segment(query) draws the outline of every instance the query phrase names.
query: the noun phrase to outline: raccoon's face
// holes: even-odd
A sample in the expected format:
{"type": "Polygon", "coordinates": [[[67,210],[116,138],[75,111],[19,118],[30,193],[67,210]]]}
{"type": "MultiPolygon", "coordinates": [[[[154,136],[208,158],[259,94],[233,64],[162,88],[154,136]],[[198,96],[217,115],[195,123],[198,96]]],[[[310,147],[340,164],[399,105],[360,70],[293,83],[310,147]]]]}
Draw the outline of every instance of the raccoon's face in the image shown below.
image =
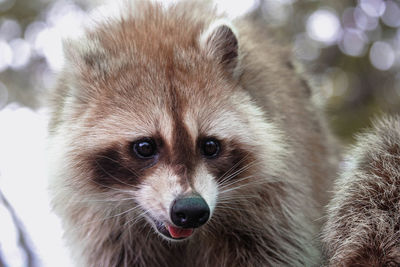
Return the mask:
{"type": "Polygon", "coordinates": [[[247,93],[238,86],[235,76],[238,54],[238,42],[230,27],[223,25],[214,27],[201,36],[198,45],[193,46],[192,34],[186,34],[191,38],[169,42],[167,38],[151,35],[151,29],[146,29],[144,38],[139,31],[132,36],[127,36],[127,29],[104,31],[102,35],[82,48],[73,47],[69,54],[76,62],[71,65],[79,71],[70,80],[76,81],[67,95],[73,95],[73,99],[66,98],[63,113],[55,113],[53,120],[61,121],[56,132],[64,144],[64,152],[58,160],[61,170],[58,174],[64,182],[63,191],[71,190],[69,198],[82,198],[88,200],[93,195],[104,197],[104,201],[96,202],[98,213],[105,212],[107,218],[123,217],[124,225],[136,227],[135,223],[144,219],[163,237],[169,240],[181,240],[190,236],[213,217],[217,206],[227,200],[226,196],[243,188],[256,188],[260,185],[250,181],[263,178],[262,169],[267,169],[270,175],[280,168],[281,144],[281,135],[271,123],[267,123],[259,109],[253,105],[247,93]],[[137,41],[134,49],[123,43],[131,38],[152,40],[151,44],[137,41]],[[112,51],[122,51],[111,56],[112,51]],[[260,158],[264,166],[260,170],[260,158]],[[112,37],[103,36],[108,32],[112,37]]]}
{"type": "MultiPolygon", "coordinates": [[[[97,121],[98,126],[93,126],[96,134],[107,139],[95,141],[95,147],[84,162],[89,162],[92,175],[89,182],[91,186],[105,192],[118,194],[120,199],[127,199],[136,207],[139,215],[145,218],[160,235],[171,240],[181,240],[190,236],[200,227],[208,222],[212,216],[218,203],[224,201],[224,196],[236,187],[257,186],[250,183],[258,178],[251,173],[258,170],[255,154],[259,149],[256,138],[250,130],[252,126],[247,120],[247,113],[235,109],[246,109],[247,103],[240,102],[247,97],[243,94],[240,100],[232,96],[209,99],[206,107],[199,99],[201,93],[195,97],[185,96],[176,94],[174,98],[174,104],[165,99],[161,102],[166,105],[159,106],[155,103],[135,104],[149,106],[148,110],[141,106],[142,113],[130,113],[126,107],[102,120],[97,121]]],[[[127,204],[126,210],[133,208],[127,204]]]]}
{"type": "MultiPolygon", "coordinates": [[[[106,192],[119,194],[118,198],[129,199],[132,205],[139,207],[136,211],[150,223],[156,231],[164,237],[171,240],[181,240],[190,236],[200,227],[208,222],[213,215],[218,202],[223,200],[224,192],[248,182],[250,174],[247,168],[252,165],[253,171],[257,169],[254,154],[258,149],[255,138],[249,130],[251,126],[247,120],[247,114],[239,109],[247,109],[246,95],[213,96],[210,92],[203,94],[205,87],[196,89],[192,87],[193,91],[203,92],[186,96],[178,89],[173,97],[158,92],[157,102],[142,102],[133,100],[135,107],[142,112],[133,112],[129,110],[130,103],[120,104],[119,108],[113,107],[108,116],[99,120],[91,127],[96,136],[88,135],[92,140],[98,136],[103,140],[92,141],[95,147],[84,162],[89,162],[92,175],[89,181],[93,187],[106,192]]],[[[175,89],[186,85],[174,81],[175,89]]],[[[233,86],[227,82],[223,88],[233,86]]],[[[126,209],[133,208],[128,205],[126,209]]],[[[138,97],[144,101],[144,97],[138,97]]]]}

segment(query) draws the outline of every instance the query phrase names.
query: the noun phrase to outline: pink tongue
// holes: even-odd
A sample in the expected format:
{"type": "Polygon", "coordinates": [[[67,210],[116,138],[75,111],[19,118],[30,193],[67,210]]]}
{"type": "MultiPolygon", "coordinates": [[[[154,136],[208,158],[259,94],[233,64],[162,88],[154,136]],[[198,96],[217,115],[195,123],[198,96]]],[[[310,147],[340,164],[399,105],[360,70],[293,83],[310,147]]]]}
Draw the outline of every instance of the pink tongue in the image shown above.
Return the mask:
{"type": "Polygon", "coordinates": [[[193,229],[188,228],[190,229],[177,228],[173,226],[168,226],[168,228],[170,235],[174,238],[188,237],[189,236],[193,233],[193,229]]]}

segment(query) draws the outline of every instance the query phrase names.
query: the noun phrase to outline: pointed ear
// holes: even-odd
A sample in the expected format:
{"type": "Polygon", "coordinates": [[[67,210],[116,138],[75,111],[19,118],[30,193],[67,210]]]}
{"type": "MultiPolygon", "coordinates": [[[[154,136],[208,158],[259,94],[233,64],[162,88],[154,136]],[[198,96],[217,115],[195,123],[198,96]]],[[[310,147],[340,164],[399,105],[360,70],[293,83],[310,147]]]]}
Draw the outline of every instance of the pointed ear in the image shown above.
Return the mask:
{"type": "Polygon", "coordinates": [[[90,70],[91,75],[97,75],[97,77],[104,76],[107,72],[109,70],[107,66],[107,54],[106,52],[98,40],[94,39],[90,39],[85,36],[77,40],[65,40],[63,44],[64,48],[64,55],[66,64],[69,65],[71,70],[78,74],[82,72],[86,72],[90,70]]]}
{"type": "Polygon", "coordinates": [[[210,25],[210,26],[200,37],[200,44],[201,48],[205,51],[208,56],[217,60],[223,67],[227,72],[233,76],[237,76],[237,70],[239,59],[239,45],[237,37],[234,29],[230,23],[226,21],[218,21],[210,25]]]}

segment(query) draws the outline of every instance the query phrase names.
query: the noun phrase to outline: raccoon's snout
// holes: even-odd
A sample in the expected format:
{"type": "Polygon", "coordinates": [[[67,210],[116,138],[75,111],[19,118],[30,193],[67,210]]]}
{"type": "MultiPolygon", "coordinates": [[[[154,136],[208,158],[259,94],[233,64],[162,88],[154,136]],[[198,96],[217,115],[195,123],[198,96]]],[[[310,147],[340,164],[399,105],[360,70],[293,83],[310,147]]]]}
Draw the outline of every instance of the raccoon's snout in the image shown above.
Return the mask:
{"type": "Polygon", "coordinates": [[[190,196],[180,197],[175,200],[171,207],[170,212],[171,219],[173,223],[177,226],[184,228],[196,228],[206,223],[210,215],[210,211],[209,207],[206,202],[201,196],[197,195],[192,195],[190,196]]]}

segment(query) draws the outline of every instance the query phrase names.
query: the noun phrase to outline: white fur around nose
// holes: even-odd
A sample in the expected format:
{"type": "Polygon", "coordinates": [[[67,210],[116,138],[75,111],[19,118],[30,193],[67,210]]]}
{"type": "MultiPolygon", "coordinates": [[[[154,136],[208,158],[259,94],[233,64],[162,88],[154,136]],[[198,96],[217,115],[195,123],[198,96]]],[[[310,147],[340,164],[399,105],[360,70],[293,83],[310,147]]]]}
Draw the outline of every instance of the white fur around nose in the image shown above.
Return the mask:
{"type": "Polygon", "coordinates": [[[159,220],[163,220],[165,221],[169,220],[169,209],[176,197],[182,193],[184,189],[182,187],[179,182],[180,179],[169,166],[165,166],[158,168],[151,176],[146,177],[137,194],[137,200],[144,210],[148,211],[151,216],[159,220]]]}
{"type": "Polygon", "coordinates": [[[179,182],[181,178],[176,175],[172,169],[167,166],[160,168],[154,173],[146,178],[137,193],[137,200],[143,209],[149,212],[149,215],[161,221],[169,221],[169,209],[174,200],[180,195],[191,192],[195,192],[201,195],[209,206],[211,215],[216,205],[217,196],[218,194],[217,185],[213,176],[209,173],[204,165],[200,165],[197,169],[193,176],[193,188],[187,189],[182,187],[179,182]]]}
{"type": "Polygon", "coordinates": [[[208,172],[206,167],[204,165],[200,165],[197,169],[193,177],[193,190],[198,193],[204,198],[208,205],[210,209],[210,213],[212,214],[215,207],[218,194],[218,187],[216,183],[215,178],[208,172]]]}

